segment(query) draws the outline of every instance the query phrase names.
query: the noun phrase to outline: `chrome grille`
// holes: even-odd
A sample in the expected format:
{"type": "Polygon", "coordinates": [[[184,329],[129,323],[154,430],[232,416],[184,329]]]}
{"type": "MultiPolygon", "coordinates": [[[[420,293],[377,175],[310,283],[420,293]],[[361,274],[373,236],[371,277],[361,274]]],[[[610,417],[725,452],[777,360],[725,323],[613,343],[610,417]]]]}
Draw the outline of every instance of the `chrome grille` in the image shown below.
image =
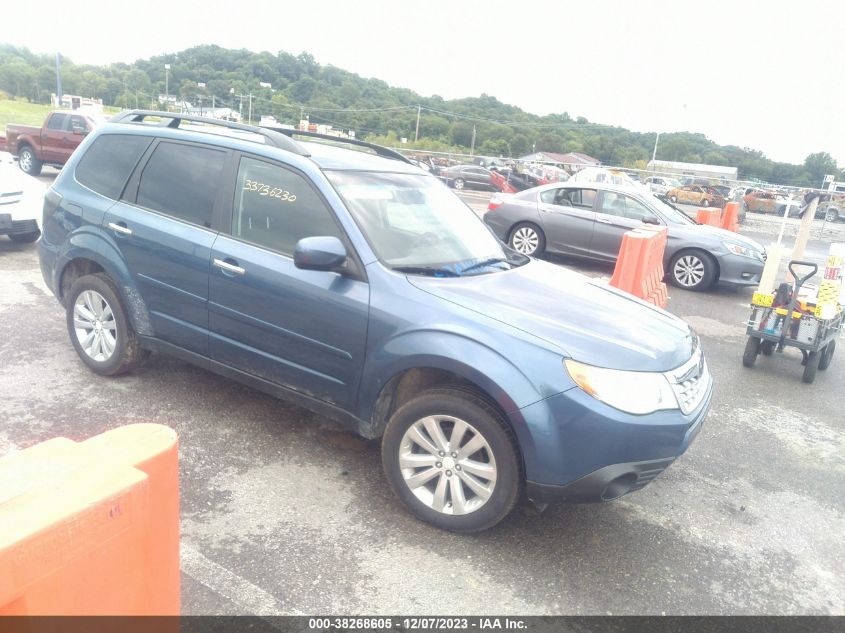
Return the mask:
{"type": "Polygon", "coordinates": [[[707,364],[699,346],[689,360],[680,367],[665,374],[678,400],[679,406],[684,414],[690,414],[701,404],[708,390],[711,380],[707,364]]]}

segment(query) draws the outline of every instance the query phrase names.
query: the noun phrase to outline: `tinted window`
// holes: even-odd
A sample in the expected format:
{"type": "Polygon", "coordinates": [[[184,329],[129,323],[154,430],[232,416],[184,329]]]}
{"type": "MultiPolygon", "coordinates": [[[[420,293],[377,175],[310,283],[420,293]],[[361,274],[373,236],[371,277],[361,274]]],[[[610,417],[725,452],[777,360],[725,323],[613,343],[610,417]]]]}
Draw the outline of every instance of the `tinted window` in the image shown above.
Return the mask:
{"type": "Polygon", "coordinates": [[[63,114],[53,114],[50,118],[47,124],[48,129],[55,130],[61,130],[64,126],[67,115],[63,114]]]}
{"type": "Polygon", "coordinates": [[[211,227],[214,202],[221,179],[226,156],[225,152],[202,147],[161,142],[155,150],[144,168],[140,181],[136,204],[200,226],[211,227]]]}
{"type": "Polygon", "coordinates": [[[590,189],[579,189],[561,188],[548,190],[541,194],[541,198],[544,202],[560,206],[568,206],[582,208],[592,210],[597,191],[590,189]]]}
{"type": "Polygon", "coordinates": [[[76,167],[75,177],[78,182],[100,194],[113,199],[118,199],[130,174],[152,139],[147,137],[124,135],[100,135],[88,149],[76,167]]]}
{"type": "Polygon", "coordinates": [[[71,130],[78,130],[87,131],[88,127],[86,121],[82,117],[74,115],[75,116],[71,116],[71,130]]]}
{"type": "Polygon", "coordinates": [[[342,236],[330,211],[305,178],[287,169],[250,158],[243,158],[240,165],[236,189],[232,234],[256,244],[292,256],[297,242],[302,238],[314,236],[342,236]]]}

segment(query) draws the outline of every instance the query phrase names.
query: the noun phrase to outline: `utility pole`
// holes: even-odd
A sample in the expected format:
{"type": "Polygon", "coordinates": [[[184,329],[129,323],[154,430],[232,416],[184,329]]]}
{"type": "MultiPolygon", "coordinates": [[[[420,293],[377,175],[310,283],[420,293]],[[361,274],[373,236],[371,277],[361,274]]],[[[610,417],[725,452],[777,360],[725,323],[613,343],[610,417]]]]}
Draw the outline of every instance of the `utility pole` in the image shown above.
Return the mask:
{"type": "Polygon", "coordinates": [[[215,95],[212,94],[212,109],[211,116],[214,117],[215,105],[215,95]]]}
{"type": "Polygon", "coordinates": [[[471,157],[474,156],[474,149],[476,137],[476,125],[473,125],[473,129],[471,143],[471,157]]]}
{"type": "Polygon", "coordinates": [[[61,75],[60,62],[60,53],[56,52],[56,68],[57,90],[56,99],[57,97],[57,107],[61,107],[62,97],[61,75]]]}
{"type": "Polygon", "coordinates": [[[248,96],[249,98],[249,107],[248,124],[252,125],[251,124],[252,104],[252,100],[253,94],[252,96],[251,91],[248,96]]]}
{"type": "Polygon", "coordinates": [[[418,140],[419,134],[420,123],[421,107],[422,106],[418,105],[418,111],[416,123],[415,139],[415,143],[418,140]]]}

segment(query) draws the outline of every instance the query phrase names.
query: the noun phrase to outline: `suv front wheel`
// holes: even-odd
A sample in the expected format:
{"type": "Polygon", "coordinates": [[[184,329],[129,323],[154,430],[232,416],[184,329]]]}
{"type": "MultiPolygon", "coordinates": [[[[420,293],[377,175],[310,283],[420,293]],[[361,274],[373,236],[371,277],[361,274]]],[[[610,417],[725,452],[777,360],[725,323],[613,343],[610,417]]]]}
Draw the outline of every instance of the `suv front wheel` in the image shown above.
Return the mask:
{"type": "Polygon", "coordinates": [[[96,373],[103,375],[116,375],[130,371],[142,363],[150,353],[143,349],[131,326],[112,280],[105,273],[82,276],[74,282],[66,298],[66,320],[71,341],[81,360],[96,373]]]}
{"type": "Polygon", "coordinates": [[[482,531],[497,524],[509,514],[518,499],[522,484],[521,470],[513,432],[497,411],[488,403],[471,392],[446,388],[427,391],[399,408],[389,420],[382,442],[382,461],[391,487],[411,512],[421,519],[443,529],[466,533],[482,531]]]}

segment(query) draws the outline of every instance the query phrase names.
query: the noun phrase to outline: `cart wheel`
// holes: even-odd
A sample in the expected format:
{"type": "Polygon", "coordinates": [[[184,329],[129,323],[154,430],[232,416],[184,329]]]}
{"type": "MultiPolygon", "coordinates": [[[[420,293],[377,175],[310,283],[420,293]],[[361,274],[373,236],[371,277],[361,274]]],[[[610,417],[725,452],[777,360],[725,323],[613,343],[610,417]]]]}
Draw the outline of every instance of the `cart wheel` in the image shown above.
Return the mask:
{"type": "Polygon", "coordinates": [[[836,345],[836,341],[832,340],[822,351],[818,369],[822,371],[826,370],[829,366],[832,360],[835,351],[836,345]]]}
{"type": "Polygon", "coordinates": [[[755,364],[758,353],[759,354],[761,343],[761,339],[755,337],[749,336],[746,344],[742,362],[744,367],[753,368],[755,364]]]}
{"type": "Polygon", "coordinates": [[[771,356],[775,349],[776,343],[772,341],[762,341],[760,347],[761,353],[765,356],[771,356]]]}
{"type": "Polygon", "coordinates": [[[808,383],[813,383],[816,377],[817,369],[819,368],[821,356],[822,354],[818,352],[810,352],[807,357],[806,363],[802,378],[803,382],[808,383]]]}

